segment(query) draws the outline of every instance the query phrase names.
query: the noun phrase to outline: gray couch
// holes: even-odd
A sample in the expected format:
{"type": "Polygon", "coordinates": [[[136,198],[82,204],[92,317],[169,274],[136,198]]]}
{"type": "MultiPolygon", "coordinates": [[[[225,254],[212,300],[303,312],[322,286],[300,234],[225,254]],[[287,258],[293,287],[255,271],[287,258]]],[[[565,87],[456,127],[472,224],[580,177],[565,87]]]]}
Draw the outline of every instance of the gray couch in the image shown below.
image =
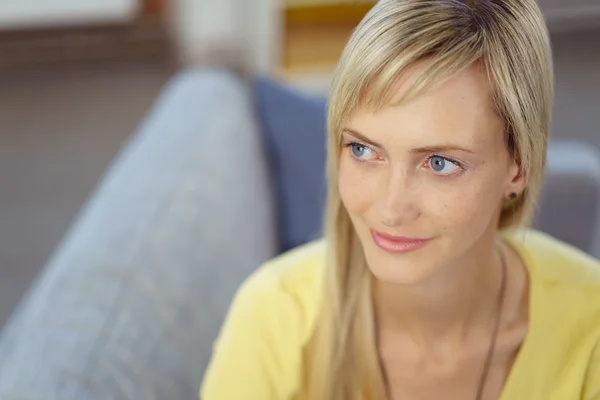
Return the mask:
{"type": "MultiPolygon", "coordinates": [[[[195,399],[215,337],[237,285],[260,263],[282,251],[282,198],[274,176],[271,152],[276,151],[264,137],[264,109],[269,103],[256,96],[258,83],[250,83],[225,70],[201,70],[182,73],[168,86],[141,127],[116,159],[70,231],[5,328],[0,339],[0,400],[108,400],[195,399]]],[[[597,224],[600,194],[600,156],[588,147],[577,143],[552,143],[549,159],[549,173],[537,219],[539,227],[590,252],[597,252],[597,224]]]]}

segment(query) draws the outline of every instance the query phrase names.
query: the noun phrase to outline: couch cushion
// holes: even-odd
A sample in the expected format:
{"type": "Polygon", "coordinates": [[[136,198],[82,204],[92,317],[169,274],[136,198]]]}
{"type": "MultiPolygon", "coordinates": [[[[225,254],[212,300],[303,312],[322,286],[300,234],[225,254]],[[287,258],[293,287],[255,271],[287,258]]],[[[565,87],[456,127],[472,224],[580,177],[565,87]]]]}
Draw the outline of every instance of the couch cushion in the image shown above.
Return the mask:
{"type": "Polygon", "coordinates": [[[254,82],[255,106],[263,128],[264,139],[270,155],[270,163],[276,190],[278,210],[278,222],[281,250],[285,251],[317,237],[321,234],[322,217],[325,198],[326,118],[326,102],[324,98],[311,97],[285,87],[270,79],[259,77],[254,82]]]}

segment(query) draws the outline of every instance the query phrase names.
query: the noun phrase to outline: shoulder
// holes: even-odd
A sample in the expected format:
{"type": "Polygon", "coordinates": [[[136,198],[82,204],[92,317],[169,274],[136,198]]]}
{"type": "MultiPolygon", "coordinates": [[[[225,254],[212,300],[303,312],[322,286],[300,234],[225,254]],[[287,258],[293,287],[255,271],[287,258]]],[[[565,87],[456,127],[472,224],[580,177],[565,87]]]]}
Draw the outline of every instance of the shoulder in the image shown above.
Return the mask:
{"type": "Polygon", "coordinates": [[[324,258],[324,243],[313,242],[286,253],[264,264],[245,280],[236,294],[214,348],[214,352],[203,383],[201,399],[278,399],[291,398],[299,384],[300,368],[303,348],[310,336],[314,323],[320,286],[320,267],[324,258]]]}
{"type": "Polygon", "coordinates": [[[320,275],[325,258],[325,240],[317,240],[295,248],[272,259],[263,264],[245,283],[247,285],[268,286],[276,286],[283,291],[294,292],[298,287],[306,285],[311,285],[315,283],[315,279],[320,275]]]}
{"type": "Polygon", "coordinates": [[[523,348],[534,349],[539,360],[544,359],[546,364],[538,364],[539,373],[549,372],[546,366],[567,365],[586,375],[583,399],[599,399],[600,392],[600,261],[580,250],[547,234],[534,230],[527,229],[507,232],[505,238],[521,257],[528,270],[530,279],[530,334],[536,338],[523,348]],[[539,359],[539,354],[545,355],[539,359]]]}
{"type": "Polygon", "coordinates": [[[584,290],[589,290],[596,293],[600,296],[600,261],[579,249],[542,232],[531,229],[523,229],[507,232],[506,237],[521,256],[528,268],[532,279],[541,283],[574,288],[584,290]]]}
{"type": "Polygon", "coordinates": [[[253,314],[260,314],[265,318],[278,318],[283,315],[289,325],[295,320],[304,337],[309,335],[316,316],[320,294],[323,267],[325,259],[325,243],[322,239],[295,248],[265,263],[245,280],[238,291],[234,304],[253,309],[253,314]]]}
{"type": "Polygon", "coordinates": [[[543,331],[554,331],[552,337],[563,345],[563,352],[568,348],[564,345],[565,335],[576,339],[576,344],[584,358],[588,356],[592,349],[600,341],[600,263],[597,259],[570,245],[539,231],[531,230],[520,230],[507,234],[508,241],[521,256],[529,272],[532,305],[530,309],[537,324],[545,327],[543,331]]]}
{"type": "Polygon", "coordinates": [[[325,258],[325,243],[322,239],[298,247],[280,255],[263,264],[243,283],[241,289],[262,295],[273,296],[279,295],[297,297],[308,291],[314,291],[319,284],[323,265],[325,258]]]}

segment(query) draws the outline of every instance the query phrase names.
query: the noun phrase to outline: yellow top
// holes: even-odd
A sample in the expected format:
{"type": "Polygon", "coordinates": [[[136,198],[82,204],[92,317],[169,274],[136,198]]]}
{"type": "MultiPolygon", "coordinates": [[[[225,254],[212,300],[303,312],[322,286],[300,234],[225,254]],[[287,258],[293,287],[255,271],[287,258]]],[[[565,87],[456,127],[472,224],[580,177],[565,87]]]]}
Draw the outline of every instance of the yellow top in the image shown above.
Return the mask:
{"type": "MultiPolygon", "coordinates": [[[[514,247],[526,264],[530,277],[530,313],[529,330],[503,390],[501,400],[600,400],[600,262],[578,250],[535,230],[506,234],[506,241],[514,247]]],[[[201,400],[291,400],[299,388],[301,372],[301,351],[313,331],[320,298],[320,269],[324,259],[324,243],[319,241],[295,249],[267,263],[256,271],[241,287],[235,298],[214,349],[214,355],[206,374],[201,393],[201,400]]]]}

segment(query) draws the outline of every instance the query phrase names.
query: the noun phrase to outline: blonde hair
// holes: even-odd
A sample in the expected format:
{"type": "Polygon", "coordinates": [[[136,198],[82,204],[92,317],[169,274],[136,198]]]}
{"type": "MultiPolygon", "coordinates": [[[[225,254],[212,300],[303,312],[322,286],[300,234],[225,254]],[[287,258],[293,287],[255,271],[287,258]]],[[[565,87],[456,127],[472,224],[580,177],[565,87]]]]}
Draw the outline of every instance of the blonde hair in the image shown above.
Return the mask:
{"type": "Polygon", "coordinates": [[[387,389],[377,350],[375,323],[371,301],[371,278],[356,234],[338,193],[338,176],[341,126],[358,107],[380,108],[391,104],[395,80],[411,66],[420,61],[427,60],[427,67],[401,99],[406,101],[443,82],[474,63],[480,63],[486,73],[493,91],[493,103],[505,126],[505,141],[508,149],[519,163],[528,186],[518,199],[503,205],[498,228],[502,229],[524,224],[529,221],[543,177],[553,95],[553,75],[548,32],[540,11],[533,0],[380,0],[365,17],[353,33],[341,57],[330,92],[328,122],[328,201],[326,210],[325,235],[329,247],[325,270],[322,305],[313,337],[305,349],[303,397],[310,400],[371,400],[385,399],[387,389]]]}

